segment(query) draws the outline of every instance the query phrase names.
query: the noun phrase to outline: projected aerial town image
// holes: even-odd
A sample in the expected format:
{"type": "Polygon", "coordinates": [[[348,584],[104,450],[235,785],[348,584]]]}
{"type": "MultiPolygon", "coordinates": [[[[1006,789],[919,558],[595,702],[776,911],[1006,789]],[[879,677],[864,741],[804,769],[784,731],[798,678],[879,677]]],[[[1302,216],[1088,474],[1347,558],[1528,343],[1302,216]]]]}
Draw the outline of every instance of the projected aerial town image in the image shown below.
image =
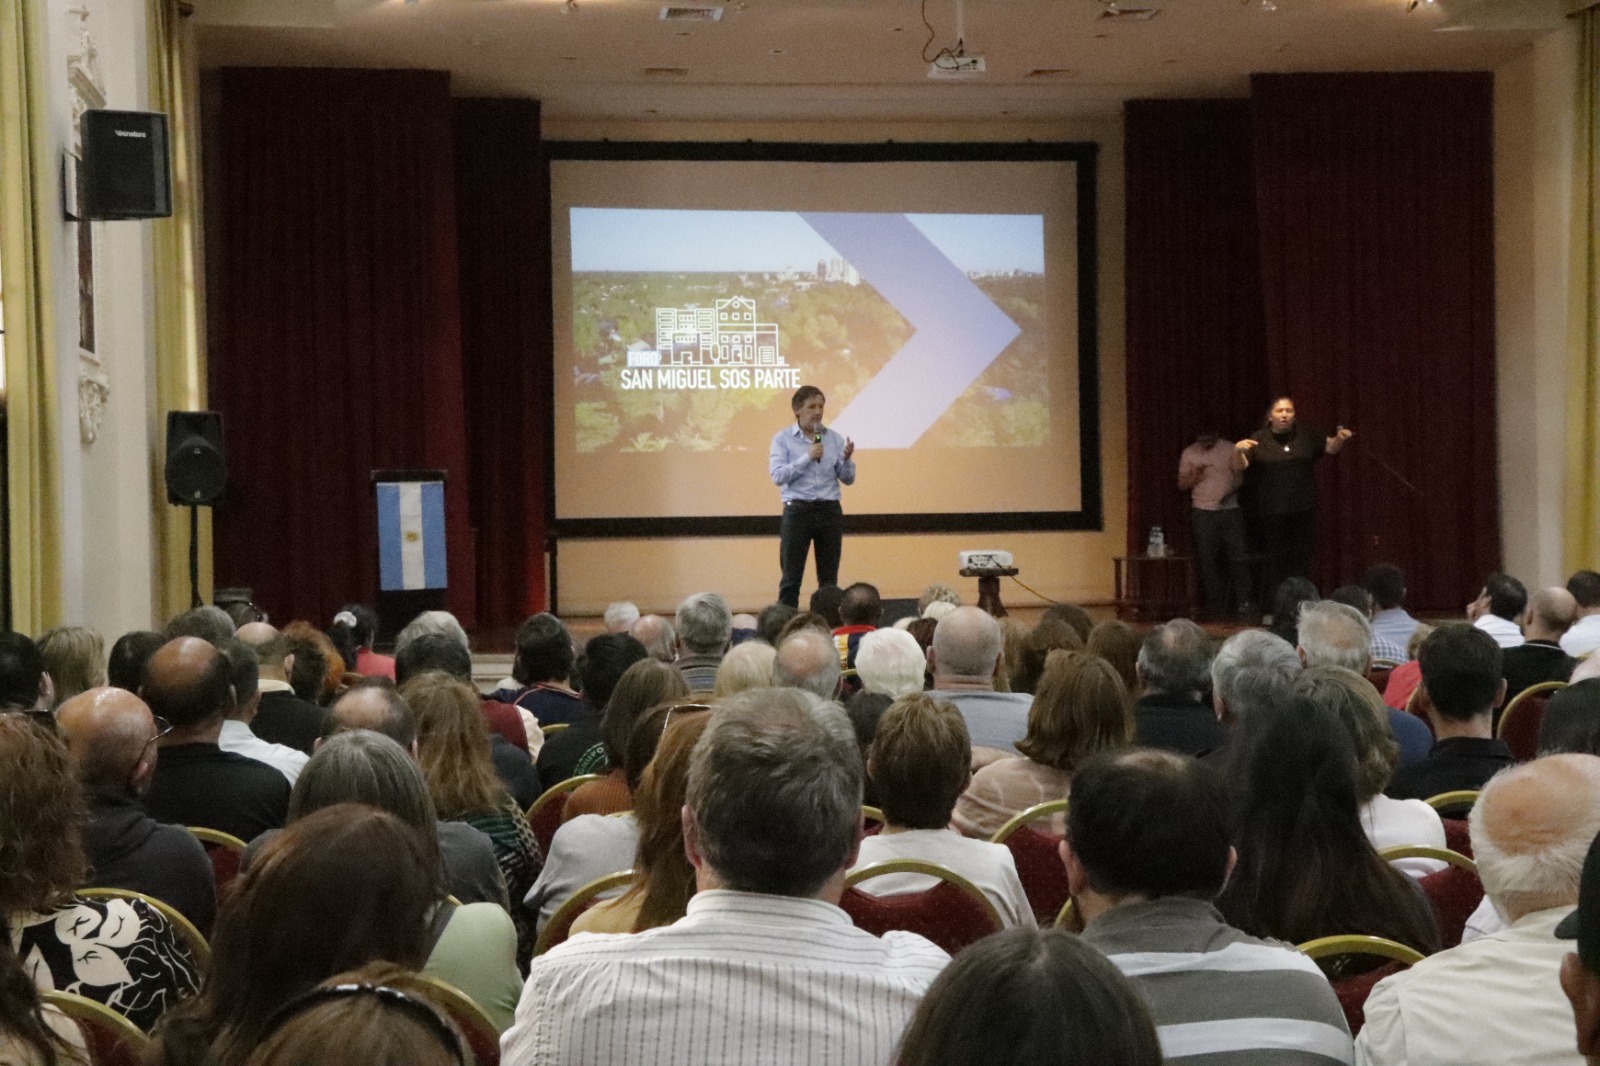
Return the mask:
{"type": "Polygon", "coordinates": [[[790,418],[789,397],[800,384],[816,384],[827,394],[827,422],[863,447],[909,447],[918,442],[954,447],[1039,446],[1049,441],[1049,342],[1041,215],[924,215],[573,208],[571,212],[573,374],[576,446],[579,453],[765,450],[773,432],[790,418]]]}

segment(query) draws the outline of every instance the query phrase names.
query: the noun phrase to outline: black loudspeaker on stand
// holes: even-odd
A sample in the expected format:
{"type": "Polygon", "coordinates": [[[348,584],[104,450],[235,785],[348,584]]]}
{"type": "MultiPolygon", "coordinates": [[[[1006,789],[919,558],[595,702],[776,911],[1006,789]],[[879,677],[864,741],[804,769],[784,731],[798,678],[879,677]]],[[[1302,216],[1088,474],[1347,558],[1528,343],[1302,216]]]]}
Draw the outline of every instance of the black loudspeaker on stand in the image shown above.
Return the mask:
{"type": "Polygon", "coordinates": [[[212,411],[189,412],[169,411],[167,425],[165,477],[169,503],[188,506],[190,510],[190,536],[189,569],[192,608],[202,606],[198,588],[198,509],[202,506],[213,506],[223,499],[228,485],[222,421],[220,413],[212,411]]]}

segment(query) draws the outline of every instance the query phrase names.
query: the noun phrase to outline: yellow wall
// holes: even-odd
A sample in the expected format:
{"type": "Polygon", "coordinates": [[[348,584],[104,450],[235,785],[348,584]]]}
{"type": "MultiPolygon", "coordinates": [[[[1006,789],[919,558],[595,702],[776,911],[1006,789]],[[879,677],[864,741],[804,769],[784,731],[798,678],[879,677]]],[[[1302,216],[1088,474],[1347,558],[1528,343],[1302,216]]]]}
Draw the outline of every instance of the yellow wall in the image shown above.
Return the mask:
{"type": "MultiPolygon", "coordinates": [[[[957,551],[997,547],[1014,553],[1022,581],[1052,598],[1089,602],[1109,600],[1112,592],[1112,559],[1125,545],[1126,471],[1125,362],[1123,328],[1123,197],[1121,120],[1042,124],[727,124],[591,122],[546,122],[546,139],[839,141],[850,142],[1075,140],[1099,143],[1099,356],[1104,530],[1095,532],[853,536],[846,539],[839,581],[871,580],[887,598],[915,596],[930,582],[947,582],[975,601],[975,581],[957,577],[957,551]]],[[[697,591],[720,591],[736,610],[755,610],[775,599],[779,574],[777,532],[766,538],[564,540],[558,555],[559,609],[564,615],[598,614],[612,600],[632,599],[647,611],[669,611],[684,597],[697,591]]],[[[1039,601],[1009,581],[1001,591],[1008,605],[1023,606],[1039,601]]],[[[809,571],[802,598],[814,587],[814,571],[809,571]]],[[[871,477],[871,466],[863,465],[859,477],[871,477]]],[[[779,509],[775,491],[772,510],[775,522],[779,509]]]]}
{"type": "MultiPolygon", "coordinates": [[[[1501,522],[1505,569],[1532,588],[1565,582],[1562,554],[1562,511],[1571,191],[1578,46],[1576,24],[1543,37],[1495,72],[1496,265],[1497,387],[1501,522]]],[[[1474,412],[1436,412],[1470,425],[1474,412]]]]}

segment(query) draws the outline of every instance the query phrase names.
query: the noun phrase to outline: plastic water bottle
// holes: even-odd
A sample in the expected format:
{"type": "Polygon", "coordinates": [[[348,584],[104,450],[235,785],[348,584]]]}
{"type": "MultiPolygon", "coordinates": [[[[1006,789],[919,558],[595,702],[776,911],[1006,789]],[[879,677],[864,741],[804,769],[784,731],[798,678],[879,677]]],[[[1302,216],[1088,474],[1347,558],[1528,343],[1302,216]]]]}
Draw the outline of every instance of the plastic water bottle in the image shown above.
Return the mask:
{"type": "Polygon", "coordinates": [[[1147,555],[1152,558],[1164,558],[1166,553],[1164,534],[1161,526],[1157,525],[1152,527],[1149,537],[1147,551],[1147,555]]]}

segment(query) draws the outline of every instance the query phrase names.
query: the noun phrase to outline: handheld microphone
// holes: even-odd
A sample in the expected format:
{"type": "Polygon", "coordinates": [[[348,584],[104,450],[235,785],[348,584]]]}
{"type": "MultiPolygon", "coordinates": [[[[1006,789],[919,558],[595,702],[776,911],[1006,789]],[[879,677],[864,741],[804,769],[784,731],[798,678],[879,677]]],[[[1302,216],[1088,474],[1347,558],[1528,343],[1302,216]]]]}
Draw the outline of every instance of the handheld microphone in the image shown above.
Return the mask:
{"type": "MultiPolygon", "coordinates": [[[[823,432],[820,422],[815,424],[813,428],[814,433],[813,444],[821,444],[823,440],[823,432]]],[[[820,456],[812,461],[821,463],[820,456]]]]}

